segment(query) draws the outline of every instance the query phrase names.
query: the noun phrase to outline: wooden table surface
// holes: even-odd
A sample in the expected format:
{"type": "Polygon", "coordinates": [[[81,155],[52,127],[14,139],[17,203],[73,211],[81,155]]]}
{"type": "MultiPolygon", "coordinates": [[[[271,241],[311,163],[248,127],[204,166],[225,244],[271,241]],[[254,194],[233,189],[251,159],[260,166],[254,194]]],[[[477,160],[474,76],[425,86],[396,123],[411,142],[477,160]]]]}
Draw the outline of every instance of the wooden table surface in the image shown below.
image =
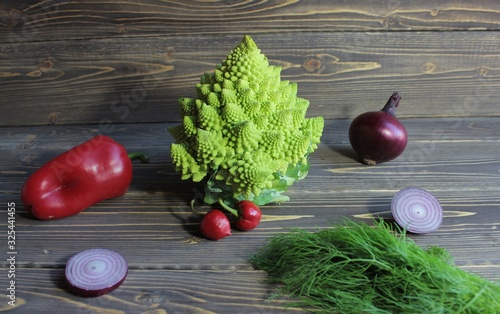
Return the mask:
{"type": "MultiPolygon", "coordinates": [[[[198,219],[191,211],[189,203],[196,195],[196,187],[174,173],[169,156],[170,136],[165,130],[171,123],[119,125],[110,135],[130,150],[142,151],[150,156],[151,164],[135,164],[134,179],[126,195],[100,203],[75,216],[53,221],[37,221],[25,212],[20,199],[20,190],[23,183],[32,172],[53,157],[79,143],[98,131],[94,126],[9,127],[0,129],[1,147],[0,171],[2,178],[0,198],[4,208],[9,203],[15,203],[15,228],[16,236],[15,277],[16,313],[271,313],[302,312],[298,309],[286,308],[282,299],[270,300],[275,287],[263,283],[266,274],[252,268],[247,259],[273,235],[295,226],[313,231],[330,226],[346,217],[368,222],[377,217],[390,219],[389,206],[392,197],[399,189],[409,186],[417,186],[432,192],[440,201],[444,209],[444,221],[439,230],[430,234],[409,236],[421,246],[437,245],[449,250],[459,267],[496,281],[500,280],[500,155],[500,124],[497,118],[480,118],[453,119],[404,119],[410,138],[406,151],[396,160],[375,166],[366,166],[356,160],[347,138],[348,120],[327,120],[321,146],[311,157],[312,167],[308,177],[294,185],[288,193],[292,201],[278,205],[263,206],[265,218],[258,228],[250,232],[233,232],[232,236],[216,241],[202,240],[198,231],[198,219]],[[97,298],[80,298],[69,293],[64,282],[64,266],[69,257],[83,250],[96,247],[112,249],[123,255],[129,263],[129,276],[117,290],[97,298]]],[[[2,291],[0,310],[10,309],[6,295],[8,269],[6,238],[7,210],[1,210],[1,218],[4,236],[0,244],[4,257],[0,263],[2,291]]],[[[198,204],[201,212],[209,208],[198,204]]]]}
{"type": "MultiPolygon", "coordinates": [[[[347,218],[368,222],[380,216],[390,220],[389,204],[395,192],[407,186],[417,186],[428,190],[440,200],[446,213],[442,227],[432,234],[409,236],[423,247],[435,245],[449,249],[458,267],[499,282],[500,278],[500,109],[500,1],[435,0],[339,1],[160,0],[100,1],[47,0],[2,0],[0,6],[0,228],[0,311],[10,310],[14,313],[144,313],[295,313],[304,311],[286,307],[284,299],[270,299],[276,287],[265,284],[266,273],[252,269],[247,259],[274,235],[294,226],[314,231],[347,218]],[[218,242],[201,239],[198,229],[199,218],[191,212],[189,201],[198,196],[197,187],[173,171],[169,155],[172,139],[165,128],[179,123],[177,98],[195,96],[195,86],[204,72],[211,71],[245,35],[250,35],[272,64],[282,66],[282,79],[298,83],[298,95],[310,101],[308,116],[322,116],[327,120],[321,145],[312,156],[309,176],[289,189],[290,202],[262,207],[266,218],[254,232],[239,232],[218,242]],[[151,157],[149,165],[135,164],[134,178],[127,195],[102,202],[77,215],[59,220],[38,222],[25,212],[20,199],[21,186],[30,174],[52,158],[102,131],[123,144],[129,151],[142,151],[151,157]],[[347,138],[348,123],[361,112],[380,109],[393,91],[399,91],[403,101],[397,113],[408,129],[409,145],[399,159],[373,167],[358,163],[347,138]],[[105,296],[86,299],[70,294],[64,282],[64,265],[70,257],[80,251],[97,247],[112,249],[123,255],[129,263],[129,275],[121,287],[105,296]],[[15,263],[9,262],[8,231],[15,230],[15,263]],[[8,304],[10,292],[15,291],[15,307],[8,304]],[[8,276],[16,274],[12,290],[8,276]],[[16,213],[9,221],[8,210],[16,213]]],[[[201,212],[209,208],[198,203],[201,212]]]]}

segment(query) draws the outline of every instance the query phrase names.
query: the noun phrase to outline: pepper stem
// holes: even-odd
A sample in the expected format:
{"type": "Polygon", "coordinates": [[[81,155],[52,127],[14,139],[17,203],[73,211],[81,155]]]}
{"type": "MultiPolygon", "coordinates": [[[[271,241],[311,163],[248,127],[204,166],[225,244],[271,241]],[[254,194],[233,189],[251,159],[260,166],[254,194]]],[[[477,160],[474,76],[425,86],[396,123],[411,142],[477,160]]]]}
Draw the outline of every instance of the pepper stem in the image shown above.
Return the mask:
{"type": "Polygon", "coordinates": [[[219,198],[218,201],[221,206],[226,210],[236,217],[239,217],[238,211],[235,209],[227,205],[222,198],[219,198]]]}
{"type": "Polygon", "coordinates": [[[395,116],[395,111],[396,109],[399,105],[401,98],[398,92],[394,92],[389,99],[381,111],[387,112],[395,116]]]}
{"type": "Polygon", "coordinates": [[[140,162],[144,164],[149,163],[149,157],[144,154],[140,152],[130,152],[132,153],[128,153],[128,157],[133,161],[136,160],[140,160],[140,162]]]}

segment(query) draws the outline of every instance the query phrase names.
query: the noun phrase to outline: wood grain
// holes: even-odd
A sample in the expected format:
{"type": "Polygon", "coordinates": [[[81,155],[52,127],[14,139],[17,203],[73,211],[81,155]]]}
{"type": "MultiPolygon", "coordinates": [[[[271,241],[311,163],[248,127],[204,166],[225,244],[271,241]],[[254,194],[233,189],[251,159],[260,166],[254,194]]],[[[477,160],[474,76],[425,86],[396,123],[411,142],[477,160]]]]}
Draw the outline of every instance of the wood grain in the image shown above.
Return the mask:
{"type": "MultiPolygon", "coordinates": [[[[351,118],[365,111],[380,109],[395,89],[404,97],[397,114],[402,117],[438,117],[499,116],[497,100],[500,96],[499,62],[500,32],[416,32],[347,33],[310,33],[274,35],[266,34],[256,35],[254,39],[272,64],[282,66],[282,79],[298,83],[298,95],[311,101],[308,115],[323,115],[326,119],[351,118]]],[[[214,69],[229,51],[241,41],[242,36],[201,36],[192,35],[184,37],[125,38],[41,43],[24,43],[14,46],[4,44],[0,66],[0,105],[3,110],[0,126],[67,124],[103,124],[179,121],[177,99],[182,96],[195,97],[195,85],[203,73],[214,69]]]]}
{"type": "MultiPolygon", "coordinates": [[[[408,235],[423,248],[434,245],[448,249],[460,268],[500,283],[500,156],[500,129],[498,100],[500,96],[500,2],[455,0],[433,1],[389,0],[383,1],[251,0],[145,0],[137,1],[3,0],[0,4],[0,203],[15,203],[17,306],[12,313],[27,313],[299,313],[303,310],[285,307],[285,299],[268,300],[277,287],[264,283],[265,273],[253,269],[247,259],[274,235],[296,227],[315,231],[347,218],[366,222],[381,218],[391,222],[390,203],[393,195],[404,186],[419,186],[435,194],[443,206],[445,219],[438,231],[425,235],[408,235]],[[289,189],[290,202],[265,205],[263,222],[252,232],[236,232],[219,242],[204,240],[198,231],[199,217],[192,213],[188,202],[199,197],[199,187],[175,174],[169,156],[172,139],[165,129],[179,122],[177,98],[196,96],[194,87],[203,73],[212,70],[245,35],[250,34],[272,64],[282,66],[282,79],[298,83],[298,95],[311,101],[308,116],[325,116],[326,123],[321,145],[311,157],[310,175],[289,189]],[[23,208],[19,193],[26,178],[50,159],[97,134],[110,135],[131,151],[142,151],[151,157],[150,165],[134,164],[134,179],[126,195],[97,204],[77,215],[56,221],[36,221],[23,208]],[[373,167],[359,163],[349,144],[347,130],[351,119],[363,112],[380,109],[393,91],[399,91],[403,98],[398,114],[407,127],[410,142],[404,153],[394,161],[373,167]],[[119,289],[99,298],[82,299],[67,292],[63,274],[65,263],[73,254],[92,247],[105,247],[123,254],[130,265],[128,278],[119,289]]],[[[0,259],[0,271],[4,279],[10,262],[0,259]]],[[[0,311],[7,310],[7,297],[0,294],[0,311]]],[[[7,221],[7,210],[0,210],[0,221],[7,221]]],[[[6,241],[0,241],[0,251],[8,252],[6,241]]],[[[210,208],[198,202],[198,210],[204,212],[210,208]]],[[[0,283],[5,290],[6,280],[0,283]]]]}
{"type": "MultiPolygon", "coordinates": [[[[348,218],[369,223],[381,217],[391,222],[389,202],[398,189],[408,186],[419,186],[428,190],[439,199],[444,209],[444,222],[437,232],[425,235],[408,235],[421,247],[440,246],[449,250],[458,267],[495,281],[500,281],[500,225],[499,221],[500,187],[500,124],[496,117],[454,118],[402,119],[410,135],[410,142],[403,155],[391,162],[374,166],[360,165],[350,148],[346,133],[350,120],[327,120],[320,147],[311,157],[312,166],[308,177],[294,185],[289,192],[290,202],[266,205],[263,209],[265,216],[258,228],[250,232],[238,232],[218,242],[201,239],[198,229],[199,218],[191,212],[189,201],[197,196],[195,185],[181,179],[172,169],[169,156],[169,147],[172,140],[166,131],[170,123],[120,124],[109,134],[131,151],[142,151],[150,156],[151,164],[134,166],[134,179],[127,195],[99,203],[75,216],[53,221],[37,221],[24,211],[20,198],[20,187],[30,174],[50,159],[101,131],[93,125],[0,128],[0,176],[0,200],[2,204],[16,202],[16,280],[17,306],[13,312],[57,313],[54,308],[66,313],[204,313],[285,313],[302,311],[285,307],[284,299],[268,300],[276,287],[264,283],[265,274],[252,268],[247,259],[273,236],[296,227],[312,231],[324,228],[348,218]],[[84,299],[69,294],[62,278],[65,264],[72,255],[86,249],[96,247],[112,249],[123,255],[129,263],[129,275],[121,287],[109,294],[98,298],[84,299]]],[[[8,261],[0,260],[0,272],[7,273],[8,261]]],[[[8,300],[2,295],[0,310],[4,310],[8,300]]],[[[1,210],[0,221],[7,221],[7,211],[1,210]]],[[[7,252],[6,241],[0,241],[0,251],[7,252]]],[[[198,210],[204,211],[210,208],[197,202],[198,210]]]]}
{"type": "Polygon", "coordinates": [[[98,2],[59,0],[5,0],[0,7],[0,36],[3,42],[23,42],[99,38],[134,37],[141,36],[152,37],[168,35],[199,35],[257,33],[300,33],[304,31],[324,32],[341,31],[400,31],[431,30],[435,31],[450,30],[499,30],[500,3],[493,0],[474,2],[462,0],[431,1],[392,0],[380,1],[360,0],[356,1],[286,0],[266,0],[256,1],[244,0],[198,1],[166,1],[154,0],[130,1],[102,0],[98,2]]]}
{"type": "MultiPolygon", "coordinates": [[[[346,133],[349,120],[328,120],[321,146],[311,157],[312,168],[308,177],[294,185],[288,194],[292,200],[282,205],[269,205],[265,207],[266,218],[258,229],[250,233],[236,232],[222,243],[202,240],[197,227],[199,219],[189,208],[189,201],[195,197],[197,187],[187,181],[180,181],[179,175],[173,171],[168,154],[171,139],[164,129],[170,124],[152,124],[120,125],[111,135],[131,150],[139,150],[151,156],[151,163],[147,165],[136,164],[132,186],[125,196],[100,203],[75,216],[56,221],[36,221],[25,213],[19,198],[19,192],[23,182],[31,173],[45,162],[82,141],[97,130],[91,126],[12,128],[1,129],[3,159],[0,172],[4,178],[0,196],[3,203],[14,201],[17,205],[17,222],[19,253],[19,265],[23,267],[62,267],[69,257],[78,251],[98,245],[122,252],[130,262],[131,267],[141,269],[210,269],[219,270],[250,269],[246,259],[271,236],[290,227],[300,227],[312,230],[324,227],[348,217],[368,222],[378,216],[390,219],[389,206],[392,196],[404,186],[421,186],[436,195],[445,209],[446,220],[437,233],[414,238],[421,245],[442,245],[452,252],[458,265],[471,269],[491,278],[498,276],[499,259],[496,250],[491,249],[500,245],[499,225],[497,220],[500,189],[500,160],[498,156],[500,127],[495,118],[470,118],[462,120],[460,128],[455,122],[444,122],[437,119],[409,119],[404,121],[412,140],[403,155],[392,162],[372,167],[360,164],[350,149],[346,133]]],[[[209,207],[198,204],[202,212],[209,207]]]]}
{"type": "Polygon", "coordinates": [[[15,309],[9,308],[6,304],[4,295],[0,296],[0,310],[12,310],[8,313],[72,313],[76,314],[107,313],[113,314],[126,313],[156,314],[175,313],[197,313],[201,314],[238,312],[243,313],[306,313],[301,309],[286,307],[283,299],[269,300],[270,289],[261,283],[265,278],[265,273],[256,271],[175,271],[130,269],[126,279],[120,287],[107,295],[95,298],[83,298],[72,295],[68,292],[64,278],[64,268],[41,268],[37,269],[19,269],[17,280],[17,291],[18,297],[15,309]]]}

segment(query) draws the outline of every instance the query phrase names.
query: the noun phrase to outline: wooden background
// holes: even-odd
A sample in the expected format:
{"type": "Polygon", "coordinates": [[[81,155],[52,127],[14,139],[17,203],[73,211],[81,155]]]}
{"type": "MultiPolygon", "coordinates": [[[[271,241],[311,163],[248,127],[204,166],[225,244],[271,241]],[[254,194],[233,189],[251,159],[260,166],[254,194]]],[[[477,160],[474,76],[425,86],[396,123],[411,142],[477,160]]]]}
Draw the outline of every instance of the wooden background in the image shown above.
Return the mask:
{"type": "MultiPolygon", "coordinates": [[[[5,0],[0,1],[0,201],[4,209],[9,202],[16,202],[17,266],[17,313],[266,313],[301,312],[283,307],[283,299],[267,300],[274,288],[264,284],[265,273],[253,270],[246,260],[272,235],[291,226],[315,230],[347,217],[368,221],[377,214],[388,218],[387,205],[396,191],[409,184],[427,189],[437,196],[445,209],[445,222],[437,233],[414,238],[420,245],[440,245],[450,250],[458,266],[493,280],[500,280],[500,154],[500,107],[500,1],[398,1],[354,1],[138,0],[127,1],[5,0]],[[283,66],[282,78],[298,83],[298,94],[312,102],[307,115],[326,117],[325,133],[318,151],[311,156],[311,174],[289,190],[290,203],[265,206],[266,217],[258,229],[246,234],[237,232],[220,242],[204,241],[198,236],[198,220],[188,208],[197,188],[173,171],[169,156],[171,139],[165,129],[179,121],[177,98],[196,95],[194,87],[203,72],[211,71],[246,34],[250,35],[272,63],[283,66]],[[34,221],[24,210],[19,197],[21,186],[29,175],[48,160],[97,133],[109,134],[130,150],[142,150],[152,158],[149,165],[135,165],[134,181],[125,196],[97,204],[79,215],[51,222],[34,221]],[[405,153],[394,161],[374,167],[361,165],[353,154],[346,133],[350,119],[365,111],[380,109],[393,91],[399,91],[403,98],[398,112],[411,137],[405,153]],[[82,299],[67,293],[63,279],[64,265],[70,256],[84,249],[97,246],[109,248],[124,254],[131,268],[124,285],[110,294],[96,299],[82,299]]],[[[5,292],[8,263],[0,258],[0,289],[5,292]]],[[[10,310],[4,293],[0,295],[0,310],[10,310]]],[[[6,210],[1,209],[0,225],[6,226],[6,210]]],[[[0,255],[8,252],[2,235],[0,255]]]]}
{"type": "Polygon", "coordinates": [[[494,0],[477,2],[463,1],[352,1],[171,1],[149,0],[128,2],[107,0],[97,2],[56,0],[22,1],[4,0],[0,6],[0,103],[3,112],[0,122],[2,126],[97,123],[103,120],[119,123],[161,122],[178,120],[176,99],[194,94],[194,86],[203,72],[211,71],[246,34],[250,34],[272,63],[283,65],[283,78],[299,83],[299,95],[311,101],[310,115],[324,115],[327,119],[351,118],[366,110],[379,107],[393,90],[399,90],[404,100],[399,113],[401,117],[466,116],[499,116],[496,100],[500,95],[499,82],[500,26],[500,3],[494,0]]]}

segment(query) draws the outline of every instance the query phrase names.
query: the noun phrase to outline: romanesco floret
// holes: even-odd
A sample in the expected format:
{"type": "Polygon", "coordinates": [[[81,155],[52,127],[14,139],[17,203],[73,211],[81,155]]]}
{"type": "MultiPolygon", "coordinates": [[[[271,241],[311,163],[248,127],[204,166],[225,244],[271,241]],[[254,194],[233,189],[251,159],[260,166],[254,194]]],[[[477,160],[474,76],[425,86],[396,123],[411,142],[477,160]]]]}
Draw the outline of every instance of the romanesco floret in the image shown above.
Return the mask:
{"type": "Polygon", "coordinates": [[[182,173],[182,179],[188,179],[205,184],[205,203],[212,204],[221,199],[230,204],[243,199],[251,200],[259,205],[275,202],[287,201],[289,197],[282,195],[290,185],[306,176],[309,168],[308,156],[316,149],[321,137],[324,125],[323,117],[305,118],[309,101],[297,96],[297,84],[281,80],[281,67],[269,65],[268,60],[249,36],[245,36],[242,41],[215,69],[213,73],[204,73],[196,87],[196,98],[180,97],[179,102],[182,124],[168,129],[175,141],[171,147],[171,157],[176,171],[182,173]]]}

